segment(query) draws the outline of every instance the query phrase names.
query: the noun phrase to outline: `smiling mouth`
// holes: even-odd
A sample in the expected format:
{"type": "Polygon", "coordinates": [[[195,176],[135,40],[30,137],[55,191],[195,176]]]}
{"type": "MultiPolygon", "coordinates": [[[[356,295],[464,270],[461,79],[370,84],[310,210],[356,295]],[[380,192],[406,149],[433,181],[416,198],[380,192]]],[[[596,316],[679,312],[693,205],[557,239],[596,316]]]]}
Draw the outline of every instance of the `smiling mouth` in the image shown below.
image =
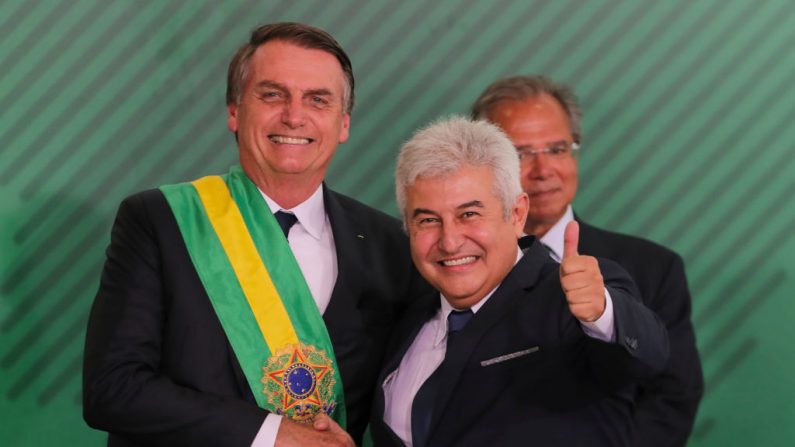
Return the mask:
{"type": "Polygon", "coordinates": [[[303,145],[309,144],[315,140],[309,138],[295,137],[291,137],[279,135],[269,135],[269,139],[273,142],[278,144],[282,144],[303,145]]]}
{"type": "Polygon", "coordinates": [[[463,265],[470,264],[476,261],[478,257],[476,256],[468,256],[460,258],[440,261],[438,263],[443,266],[450,267],[463,265]]]}
{"type": "Polygon", "coordinates": [[[528,194],[532,197],[535,196],[540,196],[552,194],[557,192],[558,191],[557,187],[556,189],[552,189],[539,191],[535,191],[528,194]]]}

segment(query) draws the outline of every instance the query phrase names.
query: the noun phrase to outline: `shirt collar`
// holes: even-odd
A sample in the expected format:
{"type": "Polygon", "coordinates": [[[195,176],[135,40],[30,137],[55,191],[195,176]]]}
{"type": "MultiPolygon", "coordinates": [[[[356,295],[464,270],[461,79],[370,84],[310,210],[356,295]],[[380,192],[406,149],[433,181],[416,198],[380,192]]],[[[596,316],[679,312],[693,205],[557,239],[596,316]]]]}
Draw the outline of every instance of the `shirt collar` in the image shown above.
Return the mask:
{"type": "Polygon", "coordinates": [[[540,238],[540,242],[550,248],[554,252],[558,259],[562,259],[562,256],[564,244],[564,235],[567,224],[574,219],[573,211],[571,205],[569,205],[561,218],[549,229],[545,235],[540,238]]]}
{"type": "MultiPolygon", "coordinates": [[[[446,342],[447,332],[448,332],[447,323],[447,317],[454,309],[445,298],[440,292],[441,307],[434,318],[437,320],[437,330],[434,336],[434,347],[441,343],[446,342]]],[[[477,303],[470,308],[475,315],[479,310],[488,300],[500,286],[501,282],[477,303]]],[[[514,267],[524,255],[521,249],[517,247],[517,254],[514,267]]]]}
{"type": "Polygon", "coordinates": [[[321,236],[326,217],[323,193],[323,186],[322,183],[308,199],[296,206],[290,209],[283,209],[277,203],[261,190],[260,192],[273,214],[280,210],[294,214],[301,225],[314,239],[319,240],[321,236]]]}

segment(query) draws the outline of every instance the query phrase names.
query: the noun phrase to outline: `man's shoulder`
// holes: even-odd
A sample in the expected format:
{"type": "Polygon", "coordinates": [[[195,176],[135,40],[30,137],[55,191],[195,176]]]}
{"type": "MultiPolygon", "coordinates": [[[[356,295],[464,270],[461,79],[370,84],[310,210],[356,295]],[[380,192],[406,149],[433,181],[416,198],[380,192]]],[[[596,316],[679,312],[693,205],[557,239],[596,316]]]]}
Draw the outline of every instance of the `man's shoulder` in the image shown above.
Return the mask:
{"type": "Polygon", "coordinates": [[[158,188],[152,188],[150,189],[142,190],[131,194],[124,198],[122,202],[141,202],[149,204],[152,203],[165,202],[165,197],[162,191],[158,188]]]}
{"type": "Polygon", "coordinates": [[[612,256],[640,257],[647,259],[671,260],[680,258],[679,254],[671,249],[653,241],[640,237],[608,230],[591,225],[585,222],[580,221],[580,247],[584,254],[609,258],[612,256]]]}
{"type": "Polygon", "coordinates": [[[369,226],[375,228],[381,228],[392,231],[401,230],[401,222],[396,218],[382,211],[370,206],[351,197],[326,187],[327,194],[325,198],[330,199],[331,203],[327,204],[327,208],[336,206],[351,218],[355,219],[357,224],[369,226]]]}
{"type": "Polygon", "coordinates": [[[136,215],[144,214],[150,217],[156,217],[164,215],[172,215],[172,214],[162,190],[156,188],[135,192],[125,197],[121,202],[119,206],[118,215],[127,215],[131,214],[136,215]]]}
{"type": "Polygon", "coordinates": [[[176,219],[162,191],[156,188],[136,192],[124,198],[118,207],[114,221],[114,233],[123,234],[137,234],[148,237],[156,237],[169,241],[178,239],[179,232],[176,219]]]}

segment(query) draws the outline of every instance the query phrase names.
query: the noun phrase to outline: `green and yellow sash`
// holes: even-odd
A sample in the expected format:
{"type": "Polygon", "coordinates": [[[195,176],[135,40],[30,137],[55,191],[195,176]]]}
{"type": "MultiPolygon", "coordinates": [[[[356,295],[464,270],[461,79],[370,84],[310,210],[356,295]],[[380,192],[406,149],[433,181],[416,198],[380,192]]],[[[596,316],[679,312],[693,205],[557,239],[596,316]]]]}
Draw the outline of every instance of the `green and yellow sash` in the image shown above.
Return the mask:
{"type": "Polygon", "coordinates": [[[227,175],[205,177],[190,183],[160,187],[175,216],[192,261],[242,368],[259,406],[298,421],[307,421],[323,410],[345,428],[345,409],[342,384],[328,332],[295,258],[277,222],[257,188],[239,167],[233,167],[227,175]]]}

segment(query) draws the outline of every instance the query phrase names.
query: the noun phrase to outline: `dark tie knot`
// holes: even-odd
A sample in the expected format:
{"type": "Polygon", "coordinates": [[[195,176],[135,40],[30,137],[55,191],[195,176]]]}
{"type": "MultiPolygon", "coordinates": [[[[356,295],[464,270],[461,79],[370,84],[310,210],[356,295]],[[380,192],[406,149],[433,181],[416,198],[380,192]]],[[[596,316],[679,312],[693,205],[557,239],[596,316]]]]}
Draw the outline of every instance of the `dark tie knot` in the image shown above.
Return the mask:
{"type": "Polygon", "coordinates": [[[275,217],[279,224],[286,238],[288,235],[291,227],[297,222],[297,217],[293,214],[280,211],[275,212],[275,217]]]}
{"type": "Polygon", "coordinates": [[[452,310],[448,315],[448,333],[454,333],[462,330],[473,316],[473,311],[470,309],[461,311],[457,310],[452,310]]]}

